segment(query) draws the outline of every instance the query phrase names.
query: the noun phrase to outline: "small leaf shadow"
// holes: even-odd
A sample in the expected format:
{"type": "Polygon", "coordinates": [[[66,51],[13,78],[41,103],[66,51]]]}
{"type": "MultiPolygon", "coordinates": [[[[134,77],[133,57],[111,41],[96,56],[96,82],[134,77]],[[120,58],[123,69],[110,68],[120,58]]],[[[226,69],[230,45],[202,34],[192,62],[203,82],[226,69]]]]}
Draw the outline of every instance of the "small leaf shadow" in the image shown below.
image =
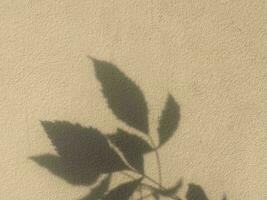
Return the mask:
{"type": "Polygon", "coordinates": [[[160,146],[161,146],[167,142],[175,132],[178,126],[178,125],[180,118],[180,108],[178,104],[176,102],[172,95],[169,95],[165,105],[164,110],[163,110],[160,118],[159,125],[158,129],[160,146]]]}

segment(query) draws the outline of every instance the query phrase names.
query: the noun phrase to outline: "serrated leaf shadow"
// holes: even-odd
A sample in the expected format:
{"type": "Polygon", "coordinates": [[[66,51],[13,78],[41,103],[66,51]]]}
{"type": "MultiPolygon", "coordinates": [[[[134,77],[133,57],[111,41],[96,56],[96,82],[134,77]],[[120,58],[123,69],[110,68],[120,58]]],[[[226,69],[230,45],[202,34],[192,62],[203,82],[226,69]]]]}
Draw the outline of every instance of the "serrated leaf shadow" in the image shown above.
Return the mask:
{"type": "Polygon", "coordinates": [[[101,132],[96,129],[83,127],[78,124],[74,124],[64,121],[57,121],[53,122],[47,121],[41,121],[42,125],[55,148],[59,156],[49,155],[32,156],[32,160],[39,164],[41,166],[46,168],[51,172],[72,184],[81,185],[89,185],[95,182],[100,175],[106,173],[110,173],[122,170],[128,169],[128,168],[118,155],[110,146],[107,139],[101,132]]]}
{"type": "Polygon", "coordinates": [[[117,118],[121,120],[127,124],[147,134],[149,130],[148,119],[148,107],[143,93],[140,88],[121,71],[113,64],[108,62],[91,58],[94,64],[95,70],[95,74],[102,86],[102,90],[103,94],[106,99],[109,106],[112,111],[117,118]]]}

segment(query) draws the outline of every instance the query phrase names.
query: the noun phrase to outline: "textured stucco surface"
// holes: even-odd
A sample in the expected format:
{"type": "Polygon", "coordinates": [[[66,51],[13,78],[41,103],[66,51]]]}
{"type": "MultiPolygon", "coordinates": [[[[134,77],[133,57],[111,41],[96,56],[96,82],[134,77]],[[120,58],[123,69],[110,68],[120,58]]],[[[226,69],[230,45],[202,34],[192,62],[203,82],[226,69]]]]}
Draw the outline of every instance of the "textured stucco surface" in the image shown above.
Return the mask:
{"type": "MultiPolygon", "coordinates": [[[[0,5],[0,172],[0,199],[7,200],[40,200],[72,200],[87,193],[88,189],[84,187],[75,187],[54,176],[28,159],[28,157],[47,152],[53,152],[53,148],[40,125],[39,120],[67,120],[88,126],[92,125],[106,132],[110,132],[124,125],[111,114],[101,93],[99,84],[95,79],[92,63],[88,60],[87,55],[113,62],[141,87],[149,104],[152,131],[156,132],[158,116],[168,93],[172,93],[181,106],[181,124],[174,137],[160,152],[164,164],[162,169],[165,185],[172,184],[182,176],[186,182],[195,182],[204,188],[211,199],[219,199],[225,191],[230,200],[266,200],[265,185],[264,125],[264,52],[263,48],[264,32],[264,0],[194,0],[134,1],[126,0],[110,1],[94,0],[90,1],[18,0],[1,0],[0,5]]],[[[149,173],[156,176],[156,168],[151,164],[146,168],[149,173]]]]}

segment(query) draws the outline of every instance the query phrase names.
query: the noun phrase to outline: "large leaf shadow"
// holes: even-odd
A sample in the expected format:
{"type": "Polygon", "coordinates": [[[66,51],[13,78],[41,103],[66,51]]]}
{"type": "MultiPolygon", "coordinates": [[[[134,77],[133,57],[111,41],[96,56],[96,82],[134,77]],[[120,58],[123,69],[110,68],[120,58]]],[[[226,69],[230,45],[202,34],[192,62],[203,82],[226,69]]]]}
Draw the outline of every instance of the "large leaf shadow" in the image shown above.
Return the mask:
{"type": "Polygon", "coordinates": [[[54,121],[56,122],[43,121],[42,124],[53,145],[54,145],[59,156],[43,155],[32,157],[33,160],[53,173],[73,184],[88,184],[93,183],[100,174],[113,172],[123,170],[128,168],[119,156],[110,146],[106,137],[96,129],[83,127],[78,124],[73,124],[63,121],[54,121]]]}
{"type": "Polygon", "coordinates": [[[89,185],[95,182],[100,174],[96,171],[91,170],[93,169],[88,170],[87,168],[82,168],[82,166],[70,165],[63,160],[60,156],[49,154],[42,154],[44,155],[34,156],[30,158],[37,163],[42,167],[46,168],[53,174],[65,180],[69,183],[75,185],[89,185]]]}
{"type": "Polygon", "coordinates": [[[102,86],[102,91],[107,101],[110,108],[117,117],[129,125],[147,134],[149,129],[148,122],[148,108],[143,94],[139,87],[114,65],[110,63],[91,58],[94,64],[95,68],[96,77],[100,82],[102,86]]]}

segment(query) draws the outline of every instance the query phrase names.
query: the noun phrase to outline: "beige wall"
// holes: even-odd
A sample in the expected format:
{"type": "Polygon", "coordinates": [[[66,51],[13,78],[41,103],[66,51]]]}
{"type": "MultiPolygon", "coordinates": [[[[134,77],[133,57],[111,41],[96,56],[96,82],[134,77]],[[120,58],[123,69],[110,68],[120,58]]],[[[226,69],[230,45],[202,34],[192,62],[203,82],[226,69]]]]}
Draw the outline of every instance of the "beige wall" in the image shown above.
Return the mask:
{"type": "MultiPolygon", "coordinates": [[[[186,182],[193,182],[199,184],[204,188],[211,199],[219,199],[225,191],[230,200],[264,200],[265,177],[264,172],[264,149],[265,142],[264,133],[264,57],[263,46],[264,0],[199,0],[127,1],[123,0],[111,1],[90,0],[86,1],[25,0],[1,0],[0,5],[0,175],[0,199],[7,200],[41,200],[76,199],[89,191],[87,187],[75,187],[58,178],[27,158],[31,156],[54,151],[51,144],[40,125],[39,120],[67,120],[88,126],[92,125],[106,132],[110,132],[124,125],[111,114],[101,93],[99,83],[95,78],[92,63],[88,60],[87,55],[113,62],[141,87],[149,104],[151,122],[153,134],[157,127],[157,120],[166,97],[169,92],[173,94],[181,106],[181,124],[172,140],[161,150],[160,154],[164,161],[163,169],[164,185],[171,184],[182,176],[186,182]]],[[[147,166],[147,173],[156,174],[153,164],[147,166]]]]}

